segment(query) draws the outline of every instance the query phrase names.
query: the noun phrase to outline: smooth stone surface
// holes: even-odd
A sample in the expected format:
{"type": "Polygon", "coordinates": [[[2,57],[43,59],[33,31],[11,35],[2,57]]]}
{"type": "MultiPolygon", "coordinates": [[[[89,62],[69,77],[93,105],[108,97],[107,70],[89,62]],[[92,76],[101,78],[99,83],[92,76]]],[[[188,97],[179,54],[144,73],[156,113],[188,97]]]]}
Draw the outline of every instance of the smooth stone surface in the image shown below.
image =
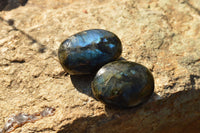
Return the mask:
{"type": "Polygon", "coordinates": [[[112,105],[120,107],[131,107],[136,106],[140,104],[149,99],[152,94],[154,90],[154,81],[153,76],[149,70],[144,66],[140,64],[134,62],[124,61],[116,61],[107,64],[100,69],[97,73],[93,81],[92,82],[92,90],[95,97],[101,101],[109,105],[112,105]]]}
{"type": "Polygon", "coordinates": [[[115,34],[105,30],[99,29],[91,29],[93,30],[88,30],[80,32],[70,37],[61,44],[58,51],[58,56],[61,64],[65,71],[69,73],[71,75],[75,75],[88,74],[92,73],[96,71],[102,66],[107,63],[116,59],[121,55],[122,49],[121,42],[117,36],[115,34]]]}

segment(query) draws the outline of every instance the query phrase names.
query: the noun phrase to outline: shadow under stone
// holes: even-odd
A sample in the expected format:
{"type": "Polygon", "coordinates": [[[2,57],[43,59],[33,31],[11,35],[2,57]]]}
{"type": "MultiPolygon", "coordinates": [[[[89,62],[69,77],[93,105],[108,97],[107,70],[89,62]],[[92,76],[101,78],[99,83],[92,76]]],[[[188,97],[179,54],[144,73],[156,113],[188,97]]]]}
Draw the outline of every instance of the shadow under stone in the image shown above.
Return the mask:
{"type": "Polygon", "coordinates": [[[111,132],[133,132],[150,131],[154,128],[156,128],[155,133],[169,133],[174,132],[178,133],[187,132],[199,132],[200,128],[199,125],[200,121],[199,116],[200,118],[199,108],[200,104],[200,100],[199,93],[200,95],[200,90],[191,89],[186,91],[178,92],[168,97],[160,98],[156,93],[152,96],[154,100],[151,100],[139,107],[130,109],[122,110],[120,109],[106,108],[106,115],[102,114],[98,116],[91,116],[78,118],[71,123],[66,124],[61,126],[57,133],[89,133],[96,132],[94,133],[111,132]],[[140,128],[142,124],[143,129],[140,128]],[[187,111],[187,118],[186,116],[187,111]]]}
{"type": "Polygon", "coordinates": [[[73,85],[78,91],[87,95],[94,98],[91,87],[91,83],[95,75],[70,75],[71,81],[73,85]]]}
{"type": "Polygon", "coordinates": [[[9,11],[13,9],[18,8],[20,6],[25,6],[28,1],[29,0],[0,0],[0,11],[5,10],[5,11],[9,11]]]}
{"type": "MultiPolygon", "coordinates": [[[[78,91],[87,95],[97,100],[99,100],[95,98],[92,92],[91,83],[93,80],[96,74],[96,71],[94,74],[82,75],[70,75],[71,81],[73,85],[78,91]]],[[[118,59],[114,61],[117,61],[122,60],[126,60],[125,58],[121,57],[118,59]]]]}
{"type": "Polygon", "coordinates": [[[121,57],[119,58],[115,61],[126,60],[125,58],[121,57]]]}

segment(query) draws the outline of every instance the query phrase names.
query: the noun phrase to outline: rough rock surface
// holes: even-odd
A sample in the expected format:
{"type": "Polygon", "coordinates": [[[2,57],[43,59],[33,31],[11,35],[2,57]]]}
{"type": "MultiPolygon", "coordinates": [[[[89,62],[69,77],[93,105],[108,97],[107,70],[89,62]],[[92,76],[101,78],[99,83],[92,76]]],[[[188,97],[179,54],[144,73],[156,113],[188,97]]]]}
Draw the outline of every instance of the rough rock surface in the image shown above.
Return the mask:
{"type": "Polygon", "coordinates": [[[37,132],[80,133],[84,132],[91,133],[99,132],[120,133],[169,133],[173,132],[180,133],[198,133],[200,130],[200,0],[150,0],[146,1],[136,0],[64,0],[29,0],[25,6],[21,6],[13,10],[0,12],[0,101],[0,127],[2,128],[5,122],[11,114],[16,114],[22,112],[33,114],[32,113],[40,111],[46,106],[54,107],[56,110],[54,116],[44,118],[34,123],[28,123],[21,127],[17,128],[14,132],[37,132]],[[90,82],[93,76],[72,76],[65,74],[61,66],[58,61],[57,52],[60,43],[69,36],[80,31],[95,28],[106,29],[113,32],[118,35],[122,42],[123,46],[123,50],[122,57],[130,61],[134,61],[142,64],[148,67],[153,73],[155,80],[155,93],[151,100],[139,107],[127,110],[114,109],[106,106],[93,98],[90,89],[90,82]]]}

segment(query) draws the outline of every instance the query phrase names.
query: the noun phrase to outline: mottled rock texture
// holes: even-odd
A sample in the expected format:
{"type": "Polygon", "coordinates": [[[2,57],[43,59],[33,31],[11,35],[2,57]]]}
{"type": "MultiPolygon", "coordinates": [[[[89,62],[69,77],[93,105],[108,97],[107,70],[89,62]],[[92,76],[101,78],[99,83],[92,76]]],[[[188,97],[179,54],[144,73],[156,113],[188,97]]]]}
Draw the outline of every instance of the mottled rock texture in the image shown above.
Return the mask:
{"type": "Polygon", "coordinates": [[[200,0],[149,0],[145,1],[137,0],[52,0],[29,0],[27,4],[12,10],[0,12],[0,101],[0,127],[2,128],[5,122],[10,115],[22,112],[29,113],[39,112],[46,106],[54,107],[56,110],[54,116],[44,118],[34,123],[28,123],[18,128],[13,132],[20,133],[34,132],[83,133],[107,132],[112,133],[171,133],[198,133],[200,130],[200,0]],[[65,73],[58,61],[57,53],[60,43],[70,36],[80,31],[90,29],[95,29],[97,28],[105,29],[114,33],[121,39],[123,47],[122,57],[127,60],[137,62],[144,65],[152,71],[155,79],[155,93],[151,100],[139,107],[127,110],[114,109],[106,106],[92,97],[90,83],[93,77],[91,76],[71,76],[65,73]]]}

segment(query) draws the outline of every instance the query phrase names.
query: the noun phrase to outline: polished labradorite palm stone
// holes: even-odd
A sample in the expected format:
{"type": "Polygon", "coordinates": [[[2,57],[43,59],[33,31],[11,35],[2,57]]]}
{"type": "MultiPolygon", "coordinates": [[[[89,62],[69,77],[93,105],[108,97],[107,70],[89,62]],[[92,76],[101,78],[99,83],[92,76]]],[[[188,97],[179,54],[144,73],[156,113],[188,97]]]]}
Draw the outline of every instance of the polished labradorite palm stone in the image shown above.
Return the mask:
{"type": "Polygon", "coordinates": [[[121,60],[122,61],[116,61],[109,63],[105,65],[100,69],[98,71],[93,81],[92,82],[92,90],[94,97],[98,99],[104,103],[109,105],[116,106],[124,108],[127,108],[136,106],[148,100],[151,96],[154,91],[154,80],[153,76],[149,70],[144,66],[138,63],[121,60]]]}
{"type": "Polygon", "coordinates": [[[88,30],[80,32],[70,37],[63,42],[62,43],[59,48],[58,52],[58,56],[61,64],[65,71],[69,73],[71,75],[77,75],[90,74],[95,72],[101,67],[107,63],[116,60],[121,55],[122,51],[122,47],[120,39],[113,33],[105,30],[99,29],[91,29],[93,30],[88,30]]]}

